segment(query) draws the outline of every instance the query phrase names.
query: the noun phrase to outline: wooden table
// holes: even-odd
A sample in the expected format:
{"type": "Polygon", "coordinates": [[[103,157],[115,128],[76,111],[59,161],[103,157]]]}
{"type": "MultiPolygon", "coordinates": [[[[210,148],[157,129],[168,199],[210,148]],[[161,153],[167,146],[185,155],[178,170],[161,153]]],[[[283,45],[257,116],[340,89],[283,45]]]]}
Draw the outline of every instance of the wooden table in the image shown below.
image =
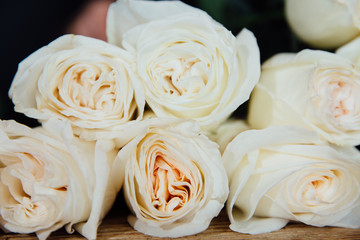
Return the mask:
{"type": "MultiPolygon", "coordinates": [[[[215,240],[231,239],[244,240],[242,239],[267,240],[278,240],[301,239],[322,240],[320,239],[333,240],[339,240],[344,239],[353,240],[360,239],[360,229],[349,229],[330,227],[324,227],[320,228],[308,226],[298,223],[290,223],[284,228],[278,231],[266,234],[252,235],[236,233],[229,229],[229,221],[225,211],[223,210],[218,217],[213,219],[209,228],[205,231],[196,235],[180,238],[177,239],[184,239],[191,240],[195,239],[200,240],[208,240],[217,239],[215,240]]],[[[159,238],[147,236],[135,231],[126,221],[126,217],[129,213],[128,208],[118,206],[124,206],[124,203],[121,201],[116,203],[114,208],[113,208],[100,226],[98,232],[98,239],[126,240],[130,239],[165,240],[168,238],[159,238]]],[[[83,240],[86,239],[76,232],[70,235],[65,232],[65,230],[61,229],[51,234],[49,240],[67,239],[72,240],[83,240]]],[[[5,234],[0,232],[0,240],[35,240],[38,238],[33,234],[5,234]]]]}

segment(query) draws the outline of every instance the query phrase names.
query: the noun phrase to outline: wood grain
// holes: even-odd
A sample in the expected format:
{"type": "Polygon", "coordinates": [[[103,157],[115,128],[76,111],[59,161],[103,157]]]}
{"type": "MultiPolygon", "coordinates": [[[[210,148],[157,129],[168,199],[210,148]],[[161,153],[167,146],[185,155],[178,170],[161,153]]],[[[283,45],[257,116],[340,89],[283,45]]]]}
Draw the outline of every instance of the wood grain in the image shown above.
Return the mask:
{"type": "MultiPolygon", "coordinates": [[[[330,240],[339,240],[343,239],[350,240],[360,240],[360,229],[350,229],[331,227],[323,227],[321,228],[308,226],[298,223],[291,223],[281,230],[271,233],[255,235],[242,234],[234,232],[229,229],[229,221],[225,211],[222,211],[218,217],[214,218],[207,230],[199,234],[178,239],[194,240],[231,239],[243,240],[247,239],[260,240],[294,240],[300,239],[319,240],[323,239],[330,240]]],[[[128,239],[151,240],[165,240],[170,238],[159,238],[147,236],[135,231],[126,221],[126,217],[129,213],[129,211],[125,206],[124,201],[117,201],[113,208],[100,226],[98,232],[98,239],[128,240],[128,239]]],[[[68,234],[62,229],[51,234],[49,240],[69,239],[70,240],[83,240],[86,239],[76,232],[73,234],[68,234]]],[[[0,239],[5,240],[37,240],[36,236],[33,234],[6,234],[0,232],[0,239]]]]}

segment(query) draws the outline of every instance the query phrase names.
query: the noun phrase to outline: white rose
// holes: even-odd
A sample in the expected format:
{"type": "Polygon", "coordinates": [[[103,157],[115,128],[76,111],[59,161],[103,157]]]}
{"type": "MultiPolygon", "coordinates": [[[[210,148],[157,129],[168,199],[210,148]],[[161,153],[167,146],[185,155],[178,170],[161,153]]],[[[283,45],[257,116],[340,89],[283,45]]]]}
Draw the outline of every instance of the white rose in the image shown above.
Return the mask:
{"type": "Polygon", "coordinates": [[[259,234],[278,230],[283,227],[290,221],[296,221],[315,226],[334,226],[352,228],[360,228],[360,153],[355,147],[344,147],[325,145],[321,145],[317,135],[305,129],[294,127],[279,126],[258,130],[250,130],[239,134],[228,146],[223,155],[224,162],[230,181],[230,192],[226,207],[231,224],[230,228],[235,231],[243,233],[259,234]]]}
{"type": "Polygon", "coordinates": [[[137,132],[136,137],[121,149],[115,161],[113,168],[113,175],[125,176],[123,189],[126,201],[133,214],[128,217],[128,221],[136,230],[148,235],[163,237],[178,237],[195,234],[205,230],[209,226],[210,222],[222,209],[228,194],[228,183],[225,171],[217,144],[211,141],[204,135],[200,134],[200,127],[193,121],[170,120],[154,118],[143,121],[137,132]]]}
{"type": "Polygon", "coordinates": [[[53,117],[69,120],[78,132],[84,129],[100,129],[107,128],[117,125],[124,124],[138,116],[141,117],[144,108],[145,100],[140,86],[131,66],[134,62],[134,56],[124,50],[97,39],[73,35],[65,35],[55,40],[48,45],[38,50],[21,62],[10,89],[9,94],[15,105],[15,110],[33,118],[43,121],[53,117]]]}
{"type": "Polygon", "coordinates": [[[320,48],[336,48],[348,42],[360,34],[360,16],[358,10],[360,6],[359,1],[353,0],[300,0],[285,0],[285,6],[286,18],[291,28],[300,39],[307,43],[320,48]]]}
{"type": "Polygon", "coordinates": [[[329,52],[310,50],[305,50],[295,54],[280,54],[276,55],[263,64],[263,69],[261,78],[252,95],[250,102],[248,121],[253,128],[262,128],[272,125],[297,125],[314,130],[320,134],[328,141],[341,145],[356,145],[360,144],[360,73],[359,69],[353,62],[346,58],[329,52]]]}
{"type": "Polygon", "coordinates": [[[69,124],[51,120],[46,125],[46,129],[52,129],[52,134],[43,128],[31,129],[14,121],[0,121],[0,224],[3,230],[20,233],[29,233],[36,232],[39,239],[45,239],[54,231],[65,225],[67,232],[73,232],[73,227],[89,239],[95,239],[98,225],[105,214],[110,208],[117,194],[116,190],[120,188],[121,182],[113,184],[109,178],[110,168],[117,152],[102,142],[84,142],[74,138],[69,124]]]}
{"type": "Polygon", "coordinates": [[[227,146],[229,142],[231,142],[239,133],[249,129],[249,127],[246,121],[240,119],[230,118],[221,124],[216,130],[217,131],[210,132],[208,133],[208,137],[215,142],[219,144],[219,148],[221,153],[223,153],[227,146]]]}
{"type": "Polygon", "coordinates": [[[228,117],[235,110],[248,99],[251,91],[258,80],[260,72],[260,66],[259,49],[255,38],[251,32],[245,29],[236,37],[229,31],[204,12],[180,2],[124,1],[120,0],[110,6],[108,16],[107,27],[108,38],[111,43],[121,45],[130,52],[136,54],[137,62],[137,70],[145,90],[145,98],[150,107],[158,117],[171,117],[187,119],[196,119],[204,129],[214,128],[228,117]]]}

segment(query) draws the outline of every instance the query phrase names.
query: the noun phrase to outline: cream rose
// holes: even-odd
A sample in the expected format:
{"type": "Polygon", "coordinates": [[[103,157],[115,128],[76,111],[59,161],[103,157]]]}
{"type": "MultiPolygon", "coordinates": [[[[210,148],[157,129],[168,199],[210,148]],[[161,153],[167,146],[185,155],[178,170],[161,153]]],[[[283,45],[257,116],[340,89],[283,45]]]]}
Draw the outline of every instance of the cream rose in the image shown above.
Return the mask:
{"type": "Polygon", "coordinates": [[[223,155],[224,162],[230,182],[230,194],[226,205],[231,224],[230,228],[235,231],[243,233],[259,234],[278,230],[283,227],[290,221],[296,221],[315,226],[334,226],[350,228],[360,228],[360,153],[356,148],[322,144],[317,135],[305,129],[294,127],[279,126],[258,130],[250,130],[239,134],[228,146],[223,155]]]}
{"type": "Polygon", "coordinates": [[[272,125],[297,125],[314,130],[320,134],[328,141],[341,145],[356,145],[360,144],[360,72],[358,67],[349,59],[343,57],[329,52],[310,50],[305,50],[295,54],[280,54],[276,55],[263,64],[263,69],[260,81],[253,93],[250,102],[248,121],[253,128],[262,128],[272,125]]]}
{"type": "Polygon", "coordinates": [[[31,129],[14,121],[0,121],[0,225],[4,230],[19,233],[36,233],[39,239],[46,239],[54,231],[64,226],[69,233],[74,232],[73,228],[77,229],[80,233],[89,239],[95,239],[98,225],[105,214],[110,208],[116,196],[116,189],[120,188],[121,182],[113,183],[109,177],[110,167],[115,157],[117,152],[103,142],[85,142],[73,137],[70,125],[57,121],[51,120],[46,123],[46,129],[52,129],[51,133],[43,128],[31,129]]]}
{"type": "Polygon", "coordinates": [[[137,132],[136,137],[121,149],[116,159],[112,170],[114,175],[124,176],[124,184],[123,189],[126,201],[133,214],[128,217],[129,223],[138,231],[148,235],[163,237],[178,237],[195,234],[207,229],[210,222],[222,209],[228,194],[228,183],[225,171],[217,144],[209,140],[205,135],[201,134],[199,126],[194,121],[170,120],[154,118],[143,121],[137,132]]]}
{"type": "Polygon", "coordinates": [[[180,2],[122,1],[120,0],[110,6],[107,23],[108,38],[111,43],[121,45],[130,52],[136,54],[137,62],[137,72],[145,89],[145,98],[150,107],[158,117],[172,117],[186,119],[196,119],[204,129],[214,128],[228,117],[235,110],[248,99],[251,91],[258,80],[260,72],[260,66],[259,49],[255,38],[251,32],[245,29],[236,37],[230,32],[204,12],[180,2]]]}
{"type": "Polygon", "coordinates": [[[102,129],[124,124],[138,116],[141,118],[145,102],[138,80],[132,70],[132,66],[134,62],[134,56],[122,49],[99,40],[82,36],[70,35],[65,35],[55,40],[48,45],[38,50],[21,62],[10,89],[9,94],[15,105],[15,110],[33,118],[43,121],[53,117],[69,120],[77,132],[87,129],[102,129]]]}
{"type": "Polygon", "coordinates": [[[360,3],[355,0],[318,0],[314,1],[310,0],[285,0],[285,6],[286,18],[291,28],[300,39],[307,43],[320,48],[336,48],[348,42],[360,34],[360,17],[359,13],[360,3]]]}

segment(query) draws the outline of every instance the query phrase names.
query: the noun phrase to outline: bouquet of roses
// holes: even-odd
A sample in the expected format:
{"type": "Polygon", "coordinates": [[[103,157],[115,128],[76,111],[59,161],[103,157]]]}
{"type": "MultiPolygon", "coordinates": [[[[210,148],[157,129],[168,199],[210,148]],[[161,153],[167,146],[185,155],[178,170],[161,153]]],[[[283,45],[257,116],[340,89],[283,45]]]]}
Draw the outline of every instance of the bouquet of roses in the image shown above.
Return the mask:
{"type": "Polygon", "coordinates": [[[359,41],[355,41],[333,53],[323,51],[305,50],[296,54],[278,54],[264,63],[261,72],[258,46],[254,35],[245,28],[235,36],[205,12],[178,1],[161,1],[119,0],[110,6],[107,17],[107,42],[79,35],[64,35],[36,51],[21,62],[9,91],[15,110],[39,121],[42,126],[33,129],[11,120],[3,120],[0,125],[0,225],[3,230],[19,233],[36,233],[39,239],[45,239],[54,231],[63,227],[70,233],[77,231],[88,239],[96,239],[97,229],[121,190],[132,213],[128,218],[129,224],[136,230],[148,235],[163,237],[178,237],[195,234],[205,230],[226,204],[232,230],[244,233],[262,233],[279,229],[292,220],[316,226],[336,226],[358,228],[360,224],[360,153],[354,146],[360,143],[360,122],[358,56],[353,52],[360,48],[359,41]],[[248,119],[241,120],[229,118],[251,95],[248,119]]]}

